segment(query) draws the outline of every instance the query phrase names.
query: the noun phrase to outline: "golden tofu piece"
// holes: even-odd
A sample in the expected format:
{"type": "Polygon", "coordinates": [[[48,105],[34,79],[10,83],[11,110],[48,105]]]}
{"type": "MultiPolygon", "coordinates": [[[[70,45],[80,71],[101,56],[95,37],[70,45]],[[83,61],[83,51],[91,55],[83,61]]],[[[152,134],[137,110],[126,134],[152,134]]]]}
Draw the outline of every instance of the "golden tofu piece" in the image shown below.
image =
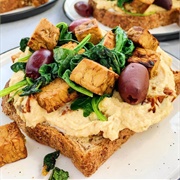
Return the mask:
{"type": "Polygon", "coordinates": [[[125,9],[133,13],[144,13],[151,4],[153,4],[154,0],[133,0],[133,1],[129,3],[125,3],[125,9]]]}
{"type": "Polygon", "coordinates": [[[89,34],[91,34],[91,37],[89,41],[93,43],[94,44],[95,44],[99,43],[103,36],[101,29],[98,27],[98,23],[96,19],[90,19],[90,20],[85,22],[81,24],[75,28],[75,35],[77,39],[79,42],[83,39],[89,34]]]}
{"type": "Polygon", "coordinates": [[[148,30],[143,28],[139,26],[135,26],[131,28],[127,31],[128,38],[132,40],[136,45],[137,46],[141,47],[145,49],[150,49],[155,51],[159,45],[159,43],[157,39],[151,34],[150,33],[148,30]]]}
{"type": "Polygon", "coordinates": [[[43,18],[42,18],[40,22],[37,26],[30,39],[28,43],[28,46],[35,51],[43,48],[46,49],[52,50],[57,44],[59,37],[60,33],[59,28],[58,28],[48,21],[47,19],[43,18]]]}
{"type": "Polygon", "coordinates": [[[103,45],[109,49],[113,49],[115,47],[116,43],[115,39],[115,35],[112,31],[108,31],[104,38],[103,45]]]}
{"type": "Polygon", "coordinates": [[[60,78],[57,78],[49,84],[47,86],[43,87],[41,92],[34,95],[39,105],[43,108],[49,113],[53,111],[58,109],[58,108],[63,106],[64,105],[68,102],[69,102],[73,100],[78,96],[76,91],[69,91],[70,87],[69,86],[64,80],[60,78]]]}
{"type": "Polygon", "coordinates": [[[145,49],[137,47],[134,51],[131,57],[129,57],[128,62],[129,63],[138,63],[142,64],[146,67],[147,67],[148,70],[150,74],[150,77],[153,77],[157,75],[157,69],[160,62],[160,57],[159,53],[158,53],[154,51],[149,49],[145,49]]]}
{"type": "MultiPolygon", "coordinates": [[[[77,43],[73,42],[72,43],[71,41],[67,43],[62,45],[61,48],[63,48],[73,50],[77,45],[77,43]]],[[[77,53],[80,54],[81,54],[85,52],[85,51],[86,50],[82,49],[77,53]]]]}
{"type": "Polygon", "coordinates": [[[114,87],[115,82],[119,76],[119,75],[103,66],[91,60],[84,58],[73,70],[70,76],[70,80],[71,80],[85,88],[96,94],[100,95],[107,94],[111,94],[114,87]]]}
{"type": "Polygon", "coordinates": [[[27,157],[27,150],[25,144],[25,136],[22,134],[17,125],[15,122],[12,122],[12,123],[4,125],[0,127],[0,167],[4,166],[6,164],[14,162],[27,157]]]}

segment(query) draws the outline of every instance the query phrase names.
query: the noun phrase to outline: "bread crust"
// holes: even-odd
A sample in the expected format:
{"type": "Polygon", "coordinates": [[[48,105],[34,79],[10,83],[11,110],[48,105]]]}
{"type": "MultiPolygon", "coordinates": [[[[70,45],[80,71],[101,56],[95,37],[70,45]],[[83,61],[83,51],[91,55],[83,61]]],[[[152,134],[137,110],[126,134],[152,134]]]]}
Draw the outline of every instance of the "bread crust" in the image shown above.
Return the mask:
{"type": "Polygon", "coordinates": [[[93,8],[93,17],[106,26],[113,28],[119,25],[120,25],[122,29],[127,30],[134,26],[140,26],[146,29],[151,29],[156,28],[160,26],[163,26],[175,23],[180,24],[180,8],[173,8],[170,10],[165,11],[157,12],[153,14],[145,16],[134,16],[127,14],[121,14],[117,12],[107,11],[109,10],[103,9],[97,9],[97,3],[93,0],[89,0],[88,2],[93,8]]]}
{"type": "MultiPolygon", "coordinates": [[[[70,158],[75,166],[87,177],[92,175],[112,154],[134,134],[134,132],[128,129],[122,130],[119,134],[119,138],[113,141],[106,139],[100,134],[96,135],[86,138],[78,138],[74,137],[64,134],[56,129],[57,128],[52,127],[47,124],[37,124],[35,128],[27,127],[24,121],[17,115],[16,110],[13,105],[13,102],[8,102],[9,95],[2,97],[2,108],[4,113],[11,119],[17,123],[20,129],[21,129],[31,138],[42,144],[49,146],[57,150],[60,150],[61,154],[62,154],[70,158]]],[[[5,87],[8,87],[8,81],[5,87]]]]}
{"type": "MultiPolygon", "coordinates": [[[[49,146],[55,149],[60,151],[62,155],[69,157],[78,170],[82,172],[86,176],[88,177],[95,173],[98,168],[118,149],[135,133],[129,129],[125,129],[119,132],[119,138],[113,141],[105,138],[100,134],[92,136],[85,138],[80,138],[74,137],[64,134],[56,129],[57,128],[52,127],[45,123],[41,124],[37,124],[35,128],[27,127],[25,123],[17,114],[12,101],[8,102],[9,96],[7,95],[2,98],[2,109],[4,113],[11,119],[16,122],[20,129],[21,129],[31,138],[42,144],[49,146]]],[[[173,71],[175,79],[176,89],[176,94],[179,95],[180,93],[180,71],[173,71]]],[[[5,87],[9,87],[9,82],[7,82],[5,87]]]]}

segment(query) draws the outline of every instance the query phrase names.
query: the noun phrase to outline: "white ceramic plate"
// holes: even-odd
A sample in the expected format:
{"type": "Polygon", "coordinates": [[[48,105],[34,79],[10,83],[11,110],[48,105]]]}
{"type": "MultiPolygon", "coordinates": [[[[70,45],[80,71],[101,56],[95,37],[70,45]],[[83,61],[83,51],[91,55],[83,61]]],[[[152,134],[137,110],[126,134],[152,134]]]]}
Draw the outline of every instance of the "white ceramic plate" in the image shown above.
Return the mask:
{"type": "MultiPolygon", "coordinates": [[[[179,120],[180,114],[179,110],[180,108],[180,96],[173,103],[174,109],[170,115],[160,123],[153,126],[147,131],[142,133],[136,134],[132,137],[103,164],[94,175],[87,179],[176,179],[180,178],[180,155],[179,151],[180,147],[180,124],[179,120]]],[[[49,153],[54,151],[52,148],[39,144],[26,136],[26,144],[28,152],[28,156],[27,158],[4,166],[0,168],[0,179],[46,179],[48,178],[41,175],[41,170],[44,156],[49,153]]],[[[0,55],[0,89],[2,89],[12,74],[10,67],[12,63],[10,56],[18,52],[17,48],[0,55]]],[[[56,166],[69,172],[70,179],[86,179],[81,173],[76,169],[70,160],[62,155],[61,154],[57,161],[56,166]]],[[[2,113],[2,109],[0,105],[0,125],[6,124],[12,121],[2,113]]],[[[172,67],[175,70],[180,70],[180,61],[172,56],[173,60],[172,67]]]]}
{"type": "Polygon", "coordinates": [[[0,15],[1,23],[5,23],[14,21],[24,19],[41,13],[47,10],[48,10],[55,5],[55,3],[59,0],[49,0],[48,2],[38,7],[28,6],[29,7],[18,8],[18,9],[3,13],[0,13],[0,15]]]}
{"type": "MultiPolygon", "coordinates": [[[[177,24],[173,24],[165,26],[163,26],[149,30],[159,41],[168,40],[179,38],[180,28],[177,24]]],[[[69,19],[73,21],[74,20],[82,18],[84,18],[78,14],[75,10],[74,8],[74,4],[80,0],[65,0],[64,5],[64,9],[65,13],[69,19]]],[[[105,30],[109,30],[112,29],[108,27],[103,25],[103,24],[99,22],[99,26],[103,29],[105,30]]],[[[87,0],[82,0],[87,3],[89,1],[87,0]]]]}

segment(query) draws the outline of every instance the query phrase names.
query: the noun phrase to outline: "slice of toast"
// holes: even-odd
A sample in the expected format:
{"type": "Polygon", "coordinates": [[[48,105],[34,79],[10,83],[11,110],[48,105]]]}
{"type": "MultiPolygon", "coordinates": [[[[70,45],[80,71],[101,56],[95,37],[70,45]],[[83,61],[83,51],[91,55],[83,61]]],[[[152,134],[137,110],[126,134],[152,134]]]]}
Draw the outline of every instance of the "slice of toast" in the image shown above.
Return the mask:
{"type": "MultiPolygon", "coordinates": [[[[109,9],[104,8],[98,4],[97,5],[97,1],[95,0],[89,0],[88,3],[92,6],[93,10],[93,17],[95,18],[104,25],[109,27],[112,28],[116,27],[116,26],[120,25],[122,29],[127,30],[132,27],[135,26],[140,26],[146,29],[151,29],[156,28],[160,26],[163,26],[175,23],[179,24],[180,23],[179,18],[180,8],[180,4],[177,8],[176,6],[171,8],[171,10],[165,10],[158,11],[154,13],[150,13],[149,15],[143,16],[137,16],[126,13],[122,11],[123,12],[119,12],[111,8],[109,9]]],[[[176,1],[177,5],[179,1],[175,0],[176,1]]],[[[98,3],[102,3],[100,2],[102,1],[98,2],[98,3]]]]}
{"type": "MultiPolygon", "coordinates": [[[[8,102],[9,96],[7,95],[2,98],[2,108],[4,113],[11,119],[16,122],[21,129],[30,137],[40,143],[51,147],[59,151],[64,155],[70,158],[75,166],[87,177],[92,175],[116,150],[120,148],[122,144],[123,144],[135,133],[127,128],[119,132],[119,138],[113,141],[110,140],[103,137],[102,134],[94,135],[89,137],[83,138],[70,136],[63,133],[45,123],[38,124],[33,128],[27,127],[25,123],[19,116],[16,112],[16,110],[13,105],[13,102],[8,102]]],[[[174,71],[175,82],[176,86],[176,92],[178,96],[180,93],[180,77],[179,75],[180,71],[174,71]]],[[[5,87],[8,87],[9,83],[8,81],[5,87]]]]}
{"type": "MultiPolygon", "coordinates": [[[[38,142],[42,144],[46,145],[58,150],[64,155],[70,158],[75,166],[87,177],[93,174],[114,152],[134,134],[134,132],[128,129],[121,130],[119,134],[119,138],[113,141],[105,138],[100,134],[85,138],[74,137],[64,134],[56,129],[52,127],[47,124],[37,124],[35,128],[26,127],[25,122],[21,120],[21,119],[17,114],[12,102],[8,103],[8,96],[4,96],[2,99],[2,107],[3,111],[10,119],[14,120],[23,131],[30,137],[34,139],[38,142]]],[[[8,82],[6,86],[8,86],[8,82]]]]}

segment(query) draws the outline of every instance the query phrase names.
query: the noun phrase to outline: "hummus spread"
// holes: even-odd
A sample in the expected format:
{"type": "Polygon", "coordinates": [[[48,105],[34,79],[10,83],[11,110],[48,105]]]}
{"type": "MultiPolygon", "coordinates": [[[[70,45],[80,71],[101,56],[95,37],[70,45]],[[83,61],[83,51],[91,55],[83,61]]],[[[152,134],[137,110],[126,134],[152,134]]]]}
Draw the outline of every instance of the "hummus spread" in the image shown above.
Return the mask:
{"type": "MultiPolygon", "coordinates": [[[[104,0],[94,0],[95,3],[97,3],[97,9],[103,9],[108,10],[113,12],[124,13],[125,13],[122,9],[117,6],[117,0],[112,1],[104,0]]],[[[146,11],[145,10],[144,14],[148,14],[152,12],[156,12],[165,11],[167,10],[163,8],[154,4],[150,5],[146,11]]],[[[180,7],[179,0],[172,0],[172,8],[175,8],[180,7]]]]}
{"type": "MultiPolygon", "coordinates": [[[[113,96],[109,98],[105,98],[99,105],[99,109],[108,117],[108,121],[99,121],[94,113],[87,117],[83,117],[83,111],[81,110],[72,111],[70,108],[70,104],[66,104],[66,105],[51,113],[47,113],[45,109],[41,108],[33,97],[34,96],[26,97],[21,97],[17,95],[14,98],[14,105],[17,111],[17,113],[21,118],[22,120],[26,122],[26,126],[35,127],[39,123],[47,123],[51,126],[55,127],[62,132],[72,136],[82,137],[86,137],[97,134],[102,130],[104,138],[109,138],[110,140],[114,140],[118,138],[119,131],[128,128],[135,132],[141,132],[146,130],[152,125],[159,122],[165,118],[171,112],[172,108],[172,101],[176,95],[174,77],[172,72],[170,68],[171,64],[171,58],[163,51],[158,47],[157,51],[161,54],[161,60],[158,69],[158,75],[150,79],[150,84],[148,92],[148,96],[155,99],[160,96],[164,97],[162,101],[157,100],[152,109],[152,102],[147,100],[143,104],[133,105],[123,102],[118,92],[114,91],[113,96]],[[172,92],[169,96],[164,91],[165,88],[170,90],[172,92]],[[28,112],[27,104],[29,102],[30,110],[28,112]]],[[[10,86],[22,80],[24,76],[24,72],[18,71],[20,72],[15,73],[11,79],[10,86]]]]}

